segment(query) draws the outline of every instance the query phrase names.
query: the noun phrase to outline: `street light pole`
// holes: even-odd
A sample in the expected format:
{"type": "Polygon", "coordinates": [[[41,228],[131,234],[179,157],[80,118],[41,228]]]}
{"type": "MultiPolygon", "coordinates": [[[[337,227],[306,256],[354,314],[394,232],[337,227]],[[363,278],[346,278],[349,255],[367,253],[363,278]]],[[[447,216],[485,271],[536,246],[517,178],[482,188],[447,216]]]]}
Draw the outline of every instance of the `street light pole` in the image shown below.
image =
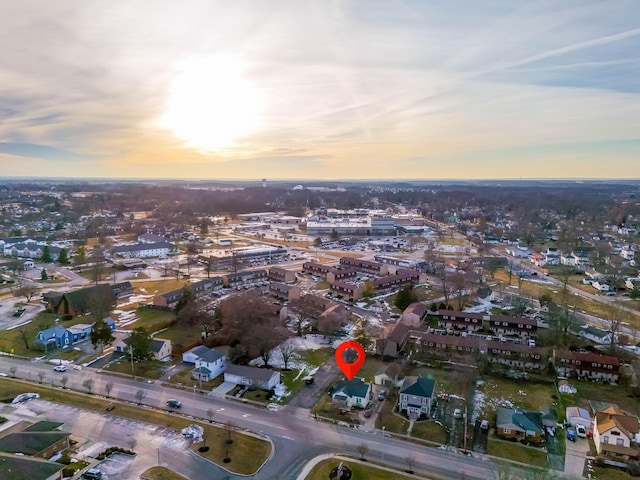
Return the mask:
{"type": "Polygon", "coordinates": [[[384,441],[386,426],[383,426],[382,429],[382,440],[381,445],[382,443],[381,456],[381,463],[384,464],[384,441]]]}

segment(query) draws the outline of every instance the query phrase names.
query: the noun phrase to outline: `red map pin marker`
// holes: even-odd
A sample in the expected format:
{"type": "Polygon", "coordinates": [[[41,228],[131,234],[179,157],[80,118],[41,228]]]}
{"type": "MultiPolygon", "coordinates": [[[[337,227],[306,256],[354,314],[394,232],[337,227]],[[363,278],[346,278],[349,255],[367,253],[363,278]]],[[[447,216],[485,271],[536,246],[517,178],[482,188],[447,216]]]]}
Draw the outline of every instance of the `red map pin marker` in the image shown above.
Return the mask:
{"type": "Polygon", "coordinates": [[[350,381],[354,378],[363,365],[365,360],[365,351],[360,343],[350,340],[339,345],[335,353],[335,357],[337,364],[347,379],[350,381]],[[355,359],[350,358],[345,360],[345,352],[349,355],[348,350],[353,350],[357,356],[355,359]]]}

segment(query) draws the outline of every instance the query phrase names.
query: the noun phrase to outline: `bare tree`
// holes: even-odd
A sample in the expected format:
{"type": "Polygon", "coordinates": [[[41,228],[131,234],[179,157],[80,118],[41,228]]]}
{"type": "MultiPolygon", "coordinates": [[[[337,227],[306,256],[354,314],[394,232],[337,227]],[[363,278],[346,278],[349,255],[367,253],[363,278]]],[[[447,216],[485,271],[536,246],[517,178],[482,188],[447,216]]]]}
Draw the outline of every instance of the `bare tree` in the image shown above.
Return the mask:
{"type": "Polygon", "coordinates": [[[223,424],[223,428],[227,433],[227,440],[224,442],[228,445],[230,445],[233,443],[233,439],[231,437],[232,432],[234,431],[236,427],[235,426],[232,422],[228,422],[223,424]]]}
{"type": "Polygon", "coordinates": [[[607,315],[606,320],[609,332],[611,333],[609,348],[611,352],[615,352],[616,346],[616,338],[619,331],[622,323],[623,315],[622,308],[618,305],[611,303],[607,311],[607,315]]]}
{"type": "Polygon", "coordinates": [[[38,290],[36,286],[30,283],[25,283],[20,286],[15,292],[16,296],[24,296],[27,302],[30,302],[32,298],[38,290]]]}
{"type": "Polygon", "coordinates": [[[93,389],[94,383],[93,379],[89,378],[88,378],[84,380],[82,384],[84,388],[86,388],[89,394],[91,394],[93,389]]]}
{"type": "Polygon", "coordinates": [[[39,371],[37,375],[38,375],[39,379],[39,383],[42,384],[45,377],[46,377],[46,373],[41,371],[39,371]]]}
{"type": "Polygon", "coordinates": [[[295,355],[296,349],[295,345],[289,341],[284,341],[280,346],[280,350],[283,361],[285,371],[288,370],[289,363],[295,355]]]}
{"type": "Polygon", "coordinates": [[[571,306],[566,303],[558,305],[552,302],[549,306],[549,322],[551,326],[557,333],[561,334],[561,341],[563,345],[567,345],[567,338],[569,333],[577,324],[576,312],[577,308],[576,306],[571,306]]]}
{"type": "Polygon", "coordinates": [[[365,455],[368,453],[369,449],[369,448],[365,443],[358,445],[357,450],[360,455],[361,460],[365,461],[365,455]]]}
{"type": "Polygon", "coordinates": [[[114,384],[111,382],[107,382],[105,385],[105,390],[107,394],[107,398],[110,398],[110,392],[112,391],[114,384]]]}
{"type": "Polygon", "coordinates": [[[414,456],[410,455],[409,454],[406,458],[405,456],[405,461],[407,464],[408,468],[406,473],[413,474],[413,467],[415,464],[416,460],[414,456]]]}
{"type": "Polygon", "coordinates": [[[137,400],[138,405],[141,405],[144,398],[146,398],[147,395],[145,391],[141,389],[140,389],[136,392],[135,396],[137,400]]]}
{"type": "Polygon", "coordinates": [[[61,378],[60,382],[62,386],[63,389],[66,389],[66,386],[68,382],[69,378],[67,375],[63,375],[61,378]]]}
{"type": "Polygon", "coordinates": [[[215,413],[213,409],[208,409],[207,411],[207,415],[210,423],[214,422],[213,421],[214,415],[215,413]]]}
{"type": "Polygon", "coordinates": [[[137,444],[137,440],[134,438],[132,438],[128,441],[128,445],[131,451],[133,451],[135,448],[137,444]]]}
{"type": "Polygon", "coordinates": [[[14,378],[16,377],[17,367],[14,365],[12,365],[9,370],[11,374],[11,377],[14,378]]]}
{"type": "Polygon", "coordinates": [[[29,350],[30,348],[29,346],[27,332],[25,327],[21,327],[19,328],[18,329],[18,333],[19,332],[24,343],[26,349],[29,350]]]}

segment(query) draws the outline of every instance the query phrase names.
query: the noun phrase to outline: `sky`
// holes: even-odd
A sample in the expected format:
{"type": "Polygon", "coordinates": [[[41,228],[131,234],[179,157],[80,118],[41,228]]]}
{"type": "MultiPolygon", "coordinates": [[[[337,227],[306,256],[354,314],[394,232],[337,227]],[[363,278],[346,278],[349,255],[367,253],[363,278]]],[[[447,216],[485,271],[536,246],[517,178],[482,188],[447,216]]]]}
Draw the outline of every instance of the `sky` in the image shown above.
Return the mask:
{"type": "Polygon", "coordinates": [[[0,176],[231,179],[400,179],[606,178],[640,178],[640,11],[637,0],[566,1],[472,0],[232,0],[131,1],[125,0],[0,1],[0,176]]]}

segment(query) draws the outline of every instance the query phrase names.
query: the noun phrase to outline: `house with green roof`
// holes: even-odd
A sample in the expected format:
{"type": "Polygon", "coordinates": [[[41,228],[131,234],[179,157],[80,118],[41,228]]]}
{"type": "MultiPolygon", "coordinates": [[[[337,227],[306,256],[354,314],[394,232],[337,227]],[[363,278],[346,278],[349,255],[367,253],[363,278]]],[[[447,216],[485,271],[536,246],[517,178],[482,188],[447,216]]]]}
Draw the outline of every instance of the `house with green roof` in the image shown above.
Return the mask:
{"type": "Polygon", "coordinates": [[[51,312],[66,315],[79,315],[87,313],[99,308],[110,310],[117,300],[111,285],[101,284],[62,294],[49,292],[43,295],[43,299],[47,300],[47,310],[51,312]]]}
{"type": "Polygon", "coordinates": [[[400,412],[405,412],[411,418],[429,417],[431,409],[433,396],[435,389],[435,380],[422,377],[405,377],[400,388],[398,408],[400,412]]]}
{"type": "Polygon", "coordinates": [[[345,409],[350,409],[353,407],[366,408],[369,404],[373,396],[371,384],[364,382],[363,378],[355,377],[351,380],[347,380],[339,382],[331,394],[333,402],[345,409]]]}
{"type": "Polygon", "coordinates": [[[540,443],[543,439],[543,413],[539,412],[522,410],[518,408],[514,409],[501,408],[497,408],[496,412],[497,416],[496,429],[497,436],[506,439],[515,439],[523,442],[540,443]]]}
{"type": "Polygon", "coordinates": [[[48,459],[57,453],[63,452],[70,446],[69,441],[70,434],[66,432],[56,431],[47,431],[43,432],[20,432],[12,433],[0,438],[0,452],[20,454],[48,459]]]}

